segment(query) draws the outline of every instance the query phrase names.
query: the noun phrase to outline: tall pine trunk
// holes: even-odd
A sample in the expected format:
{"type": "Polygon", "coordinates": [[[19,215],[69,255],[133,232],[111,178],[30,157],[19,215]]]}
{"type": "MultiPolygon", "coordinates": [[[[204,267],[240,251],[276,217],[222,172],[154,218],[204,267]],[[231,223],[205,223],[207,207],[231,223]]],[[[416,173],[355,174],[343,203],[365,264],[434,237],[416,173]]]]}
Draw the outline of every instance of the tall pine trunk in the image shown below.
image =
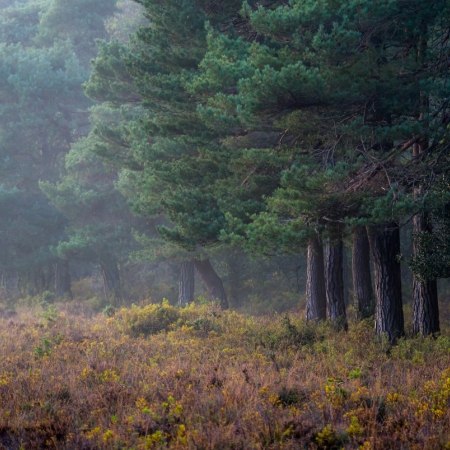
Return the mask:
{"type": "Polygon", "coordinates": [[[347,329],[346,310],[344,292],[343,269],[343,244],[340,230],[336,230],[327,242],[325,248],[325,279],[327,310],[327,316],[338,329],[347,329]]]}
{"type": "Polygon", "coordinates": [[[180,272],[179,284],[178,303],[179,306],[184,306],[193,301],[194,300],[195,282],[195,270],[194,263],[191,259],[190,261],[185,261],[181,263],[180,272]]]}
{"type": "Polygon", "coordinates": [[[376,301],[375,316],[375,330],[378,335],[386,335],[391,343],[395,343],[398,338],[404,335],[404,321],[402,305],[401,273],[399,260],[400,250],[400,237],[399,228],[397,223],[387,223],[387,224],[372,226],[368,227],[368,234],[371,252],[374,265],[374,274],[376,301]]]}
{"type": "Polygon", "coordinates": [[[236,307],[241,305],[241,292],[242,284],[241,279],[245,271],[245,263],[244,263],[242,251],[232,249],[227,253],[226,260],[228,271],[228,275],[229,297],[229,301],[232,307],[236,307]]]}
{"type": "Polygon", "coordinates": [[[54,279],[54,273],[52,265],[48,266],[40,266],[36,268],[29,271],[28,276],[27,284],[29,295],[37,295],[41,294],[46,291],[50,291],[53,287],[54,279]]]}
{"type": "Polygon", "coordinates": [[[105,295],[107,299],[111,304],[115,306],[119,306],[123,301],[121,281],[119,269],[116,260],[112,257],[104,257],[100,262],[104,286],[105,295]]]}
{"type": "Polygon", "coordinates": [[[209,294],[213,300],[219,300],[220,305],[223,309],[227,309],[229,305],[226,293],[221,279],[216,272],[208,259],[205,260],[195,260],[194,264],[201,278],[204,283],[209,294]]]}
{"type": "Polygon", "coordinates": [[[375,308],[372,285],[370,263],[370,250],[366,227],[359,226],[353,229],[352,256],[352,271],[354,298],[356,303],[359,318],[366,318],[373,315],[375,308]]]}
{"type": "Polygon", "coordinates": [[[69,260],[59,260],[55,266],[55,293],[58,298],[72,298],[71,285],[71,279],[69,265],[69,260]]]}
{"type": "Polygon", "coordinates": [[[6,300],[14,299],[20,297],[19,278],[19,273],[14,270],[7,270],[2,273],[1,282],[2,286],[2,290],[6,300]]]}
{"type": "Polygon", "coordinates": [[[317,235],[309,239],[307,250],[307,269],[306,292],[306,319],[309,320],[317,321],[326,319],[326,296],[325,287],[324,266],[323,247],[319,236],[317,235]]]}
{"type": "Polygon", "coordinates": [[[414,277],[413,282],[413,332],[424,336],[436,334],[440,331],[438,302],[437,287],[436,280],[428,280],[422,281],[414,277]]]}
{"type": "MultiPolygon", "coordinates": [[[[434,334],[440,332],[437,284],[436,279],[423,279],[413,273],[413,332],[425,336],[434,334]]],[[[421,251],[420,238],[425,234],[432,235],[432,225],[428,213],[424,212],[416,214],[413,218],[413,256],[417,256],[421,251]]],[[[415,191],[417,198],[420,194],[420,188],[415,191]]]]}
{"type": "MultiPolygon", "coordinates": [[[[439,332],[439,312],[437,288],[437,283],[436,279],[422,279],[413,273],[413,332],[428,335],[439,332]]],[[[423,235],[432,235],[432,225],[431,220],[427,212],[423,211],[416,214],[413,218],[413,257],[418,256],[421,251],[420,240],[423,235]]],[[[423,23],[417,46],[417,59],[421,66],[425,67],[426,63],[427,43],[427,26],[423,23]]],[[[426,118],[429,112],[429,100],[427,95],[423,92],[419,92],[419,102],[420,106],[419,117],[419,121],[427,128],[426,118]]],[[[419,158],[428,150],[428,138],[425,134],[417,143],[413,145],[412,152],[413,158],[419,158]]],[[[419,184],[414,190],[414,198],[419,202],[423,194],[423,187],[419,184]]]]}

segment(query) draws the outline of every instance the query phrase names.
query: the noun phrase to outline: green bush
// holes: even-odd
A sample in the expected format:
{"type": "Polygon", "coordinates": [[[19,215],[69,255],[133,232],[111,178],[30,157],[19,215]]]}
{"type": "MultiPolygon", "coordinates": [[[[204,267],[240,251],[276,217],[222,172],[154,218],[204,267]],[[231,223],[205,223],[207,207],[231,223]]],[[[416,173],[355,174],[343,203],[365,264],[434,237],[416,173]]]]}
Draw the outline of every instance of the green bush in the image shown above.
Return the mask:
{"type": "Polygon", "coordinates": [[[174,326],[180,317],[179,309],[169,304],[168,300],[164,300],[160,304],[151,304],[143,306],[132,305],[130,309],[121,309],[117,315],[121,327],[125,333],[134,336],[144,335],[145,336],[168,330],[174,326]]]}
{"type": "Polygon", "coordinates": [[[323,340],[323,335],[321,335],[319,327],[315,324],[307,323],[302,323],[296,326],[291,320],[289,316],[286,315],[273,326],[268,327],[262,331],[260,338],[261,344],[265,347],[275,350],[289,348],[296,348],[313,345],[315,342],[323,340]]]}

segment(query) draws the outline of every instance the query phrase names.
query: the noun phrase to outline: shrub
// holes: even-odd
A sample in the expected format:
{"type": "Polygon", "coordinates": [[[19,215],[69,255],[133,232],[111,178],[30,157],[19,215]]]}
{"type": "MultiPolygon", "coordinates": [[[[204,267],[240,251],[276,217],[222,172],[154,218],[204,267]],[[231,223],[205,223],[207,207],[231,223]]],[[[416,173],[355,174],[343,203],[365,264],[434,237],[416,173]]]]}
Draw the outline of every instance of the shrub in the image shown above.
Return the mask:
{"type": "Polygon", "coordinates": [[[263,330],[260,337],[261,344],[273,350],[282,349],[293,347],[296,348],[304,346],[310,346],[323,339],[318,326],[310,323],[303,323],[299,326],[294,325],[288,315],[285,315],[278,323],[275,327],[270,327],[263,330]]]}
{"type": "Polygon", "coordinates": [[[144,335],[145,336],[168,330],[179,320],[180,316],[179,309],[169,304],[168,300],[164,300],[160,304],[151,304],[143,306],[132,305],[130,309],[121,309],[117,316],[123,332],[132,336],[144,335]]]}

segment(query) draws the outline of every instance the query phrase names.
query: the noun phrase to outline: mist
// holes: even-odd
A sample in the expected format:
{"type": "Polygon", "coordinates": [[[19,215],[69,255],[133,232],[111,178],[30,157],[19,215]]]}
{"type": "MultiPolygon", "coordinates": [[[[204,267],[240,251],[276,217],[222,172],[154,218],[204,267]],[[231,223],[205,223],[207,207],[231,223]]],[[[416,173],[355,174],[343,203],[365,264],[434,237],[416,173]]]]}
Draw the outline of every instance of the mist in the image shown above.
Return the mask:
{"type": "Polygon", "coordinates": [[[444,0],[328,2],[157,0],[0,0],[0,449],[155,448],[446,448],[449,421],[450,225],[448,63],[450,8],[444,0]]]}

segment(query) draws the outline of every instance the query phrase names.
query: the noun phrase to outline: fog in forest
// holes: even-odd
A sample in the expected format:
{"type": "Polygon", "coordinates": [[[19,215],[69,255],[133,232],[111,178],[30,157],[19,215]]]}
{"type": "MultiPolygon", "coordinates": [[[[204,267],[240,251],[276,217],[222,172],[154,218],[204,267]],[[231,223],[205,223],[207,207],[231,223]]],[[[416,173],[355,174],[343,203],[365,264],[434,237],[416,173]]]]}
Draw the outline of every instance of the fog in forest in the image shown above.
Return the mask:
{"type": "MultiPolygon", "coordinates": [[[[92,60],[97,56],[99,64],[108,43],[113,48],[127,45],[131,34],[148,23],[141,6],[130,1],[75,2],[72,6],[56,1],[3,1],[0,28],[2,46],[1,149],[2,158],[1,227],[2,254],[1,261],[1,297],[8,304],[68,299],[83,303],[85,309],[97,312],[109,305],[117,306],[139,301],[159,301],[165,297],[172,303],[190,301],[199,296],[208,297],[209,292],[198,276],[189,299],[179,299],[180,268],[185,261],[210,258],[222,278],[232,306],[258,311],[285,310],[296,306],[304,290],[305,264],[301,249],[291,255],[276,251],[254,256],[238,245],[206,237],[207,245],[168,242],[159,234],[158,227],[174,227],[160,203],[164,192],[156,192],[158,186],[152,188],[143,212],[133,197],[133,187],[128,184],[128,143],[122,141],[118,130],[129,121],[138,119],[142,106],[117,108],[86,96],[88,79],[94,80],[92,60]],[[272,300],[263,299],[270,293],[272,300]],[[109,150],[120,153],[108,155],[109,150]],[[102,147],[110,144],[107,152],[102,147]]],[[[134,101],[132,92],[116,92],[128,101],[134,101]]],[[[133,175],[142,176],[137,170],[133,175]]]]}
{"type": "Polygon", "coordinates": [[[109,0],[0,0],[0,449],[227,448],[361,448],[448,448],[450,397],[450,105],[449,50],[450,6],[446,0],[315,1],[109,0]]]}

